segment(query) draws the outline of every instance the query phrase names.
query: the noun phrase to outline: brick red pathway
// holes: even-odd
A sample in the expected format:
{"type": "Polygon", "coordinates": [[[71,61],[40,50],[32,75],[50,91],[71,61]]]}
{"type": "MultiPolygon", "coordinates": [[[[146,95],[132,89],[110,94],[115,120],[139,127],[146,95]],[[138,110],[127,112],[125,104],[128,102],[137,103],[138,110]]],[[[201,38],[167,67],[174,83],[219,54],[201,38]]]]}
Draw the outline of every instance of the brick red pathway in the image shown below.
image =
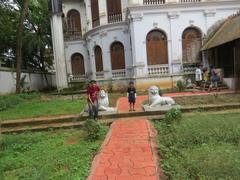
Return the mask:
{"type": "Polygon", "coordinates": [[[92,171],[88,179],[91,180],[158,180],[160,174],[158,169],[156,149],[152,140],[151,140],[154,136],[154,132],[149,122],[145,119],[131,119],[127,120],[117,120],[112,124],[111,129],[110,135],[107,139],[99,155],[96,156],[93,164],[92,171]]]}

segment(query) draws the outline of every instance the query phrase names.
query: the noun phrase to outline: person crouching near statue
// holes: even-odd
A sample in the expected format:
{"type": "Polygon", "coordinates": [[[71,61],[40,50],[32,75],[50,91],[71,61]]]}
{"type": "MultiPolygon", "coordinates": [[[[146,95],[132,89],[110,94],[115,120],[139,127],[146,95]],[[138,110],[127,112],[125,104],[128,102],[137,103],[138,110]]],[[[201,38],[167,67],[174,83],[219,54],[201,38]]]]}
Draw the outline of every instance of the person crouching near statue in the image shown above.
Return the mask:
{"type": "Polygon", "coordinates": [[[95,80],[91,80],[87,88],[87,97],[89,112],[89,117],[94,119],[97,120],[98,116],[98,93],[100,92],[100,88],[97,84],[95,80]]]}
{"type": "Polygon", "coordinates": [[[128,100],[130,109],[128,110],[131,111],[135,111],[135,107],[133,106],[135,106],[136,98],[136,88],[134,87],[134,83],[132,82],[130,82],[129,85],[127,92],[128,100]]]}

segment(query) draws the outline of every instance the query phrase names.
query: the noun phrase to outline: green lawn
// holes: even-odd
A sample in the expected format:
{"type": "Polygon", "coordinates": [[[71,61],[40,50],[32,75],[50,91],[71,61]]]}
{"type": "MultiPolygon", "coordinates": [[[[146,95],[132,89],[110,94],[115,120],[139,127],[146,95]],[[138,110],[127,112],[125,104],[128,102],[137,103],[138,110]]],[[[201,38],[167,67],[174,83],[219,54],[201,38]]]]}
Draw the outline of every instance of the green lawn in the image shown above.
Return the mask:
{"type": "Polygon", "coordinates": [[[172,179],[239,179],[240,165],[240,113],[233,113],[217,115],[202,113],[197,113],[191,116],[184,116],[183,120],[179,123],[168,125],[163,122],[154,122],[156,128],[159,133],[158,138],[158,149],[162,158],[161,165],[167,175],[172,179]]]}
{"type": "Polygon", "coordinates": [[[4,180],[29,179],[33,180],[42,179],[72,179],[85,180],[89,173],[89,171],[93,157],[102,143],[103,138],[106,133],[106,126],[100,131],[102,131],[100,140],[96,141],[89,141],[85,140],[83,131],[79,130],[63,130],[44,132],[27,133],[21,134],[3,135],[1,136],[0,161],[0,179],[4,180]]]}
{"type": "Polygon", "coordinates": [[[194,106],[209,104],[215,104],[232,103],[240,103],[240,94],[220,94],[216,96],[212,95],[203,95],[197,96],[175,97],[174,99],[177,103],[183,106],[194,106]]]}
{"type": "Polygon", "coordinates": [[[13,107],[3,111],[0,111],[0,121],[3,120],[8,120],[25,118],[29,118],[42,116],[57,115],[77,114],[82,111],[86,104],[84,100],[73,100],[75,101],[67,100],[56,99],[52,99],[47,101],[45,100],[34,100],[21,103],[13,107]]]}

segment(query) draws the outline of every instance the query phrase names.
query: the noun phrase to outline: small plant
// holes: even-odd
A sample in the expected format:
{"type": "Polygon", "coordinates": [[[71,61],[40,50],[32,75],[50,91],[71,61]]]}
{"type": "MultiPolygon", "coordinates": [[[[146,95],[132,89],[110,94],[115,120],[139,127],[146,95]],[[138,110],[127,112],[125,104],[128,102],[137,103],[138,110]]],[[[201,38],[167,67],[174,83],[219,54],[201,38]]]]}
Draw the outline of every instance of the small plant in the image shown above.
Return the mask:
{"type": "Polygon", "coordinates": [[[186,86],[186,85],[182,80],[178,80],[176,85],[179,92],[181,92],[185,90],[186,86]]]}
{"type": "Polygon", "coordinates": [[[113,83],[111,78],[108,82],[108,88],[107,88],[109,93],[112,93],[113,91],[113,83]]]}
{"type": "Polygon", "coordinates": [[[182,112],[178,109],[174,108],[170,110],[166,113],[164,120],[165,123],[170,124],[174,123],[175,122],[180,122],[182,118],[182,112]]]}
{"type": "Polygon", "coordinates": [[[92,141],[97,140],[101,135],[101,128],[100,124],[95,121],[96,120],[89,119],[87,120],[86,120],[85,124],[84,122],[83,128],[86,134],[86,139],[92,141]]]}

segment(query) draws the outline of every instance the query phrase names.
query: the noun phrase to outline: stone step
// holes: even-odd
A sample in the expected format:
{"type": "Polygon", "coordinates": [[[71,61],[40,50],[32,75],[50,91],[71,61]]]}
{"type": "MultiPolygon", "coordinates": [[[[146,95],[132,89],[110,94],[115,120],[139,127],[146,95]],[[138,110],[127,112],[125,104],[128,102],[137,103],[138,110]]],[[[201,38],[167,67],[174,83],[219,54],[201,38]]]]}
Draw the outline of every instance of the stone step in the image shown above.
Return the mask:
{"type": "MultiPolygon", "coordinates": [[[[31,122],[30,120],[17,121],[13,122],[9,121],[5,121],[1,123],[1,133],[22,132],[30,130],[33,131],[41,131],[51,129],[62,128],[81,127],[81,126],[87,118],[87,116],[78,116],[74,115],[72,116],[68,116],[68,118],[62,119],[58,120],[57,118],[48,120],[44,120],[40,122],[40,120],[31,122]]],[[[151,119],[156,119],[153,117],[163,117],[166,111],[158,111],[146,112],[140,111],[142,112],[130,112],[132,113],[126,112],[117,114],[103,115],[99,117],[99,122],[104,123],[110,123],[117,119],[121,118],[122,119],[128,118],[145,117],[151,119]]],[[[208,105],[193,106],[187,107],[182,107],[181,110],[183,112],[190,112],[198,110],[211,111],[220,110],[235,109],[239,109],[240,107],[240,103],[232,103],[230,104],[208,105]]]]}
{"type": "Polygon", "coordinates": [[[12,127],[25,126],[29,126],[45,124],[61,123],[70,122],[79,121],[79,115],[66,115],[62,116],[43,117],[27,119],[12,120],[2,121],[1,123],[1,127],[12,127]]]}

